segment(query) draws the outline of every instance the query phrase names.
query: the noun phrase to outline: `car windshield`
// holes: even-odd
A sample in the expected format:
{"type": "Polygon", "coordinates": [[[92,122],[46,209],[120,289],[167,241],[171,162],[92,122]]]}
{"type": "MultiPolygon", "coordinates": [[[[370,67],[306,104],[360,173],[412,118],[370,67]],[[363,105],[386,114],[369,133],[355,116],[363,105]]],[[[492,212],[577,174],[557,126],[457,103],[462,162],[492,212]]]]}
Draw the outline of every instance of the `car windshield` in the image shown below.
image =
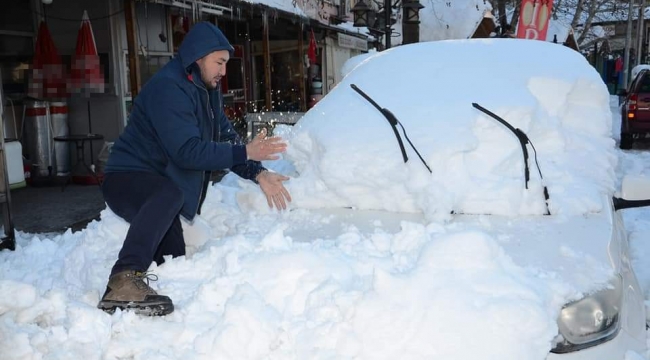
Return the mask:
{"type": "Polygon", "coordinates": [[[288,185],[296,196],[292,206],[310,208],[348,207],[362,209],[425,213],[427,220],[447,220],[454,213],[508,215],[581,214],[600,211],[603,205],[602,196],[614,192],[616,157],[611,132],[611,116],[608,92],[599,75],[578,52],[551,43],[513,40],[478,40],[428,42],[351,59],[343,69],[345,78],[292,128],[279,129],[290,145],[283,161],[267,164],[293,176],[288,185]],[[525,146],[529,154],[530,180],[526,182],[520,138],[506,126],[472,104],[478,105],[502,118],[516,130],[526,134],[532,143],[525,146]],[[399,120],[413,145],[409,145],[400,125],[395,131],[382,112],[382,108],[388,109],[399,120]],[[400,147],[396,131],[404,144],[407,161],[400,147]],[[374,101],[376,106],[354,89],[353,85],[374,101]],[[544,193],[545,186],[549,192],[548,208],[544,193]],[[536,167],[536,159],[544,177],[540,177],[536,167]]]}
{"type": "Polygon", "coordinates": [[[638,86],[638,92],[641,93],[650,93],[650,77],[649,77],[647,72],[644,72],[644,73],[640,79],[640,82],[638,86]]]}

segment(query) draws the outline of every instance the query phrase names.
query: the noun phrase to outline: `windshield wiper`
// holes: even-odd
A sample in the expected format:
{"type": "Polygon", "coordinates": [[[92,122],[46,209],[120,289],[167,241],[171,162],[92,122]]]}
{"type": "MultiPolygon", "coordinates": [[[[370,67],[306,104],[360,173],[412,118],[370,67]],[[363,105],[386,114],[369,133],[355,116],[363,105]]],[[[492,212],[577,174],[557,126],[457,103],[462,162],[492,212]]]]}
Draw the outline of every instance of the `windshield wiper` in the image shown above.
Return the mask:
{"type": "MultiPolygon", "coordinates": [[[[530,179],[530,175],[528,161],[529,156],[526,145],[530,144],[534,152],[534,157],[540,178],[543,182],[543,178],[539,164],[537,160],[537,153],[534,146],[526,134],[521,130],[514,127],[502,118],[481,106],[476,103],[472,103],[472,106],[493,118],[505,126],[512,132],[513,132],[519,141],[521,146],[524,160],[524,164],[525,188],[528,189],[528,183],[530,179]]],[[[543,188],[546,206],[546,215],[550,215],[550,212],[548,204],[549,196],[547,188],[545,184],[543,184],[543,188]]]]}
{"type": "Polygon", "coordinates": [[[394,133],[401,151],[404,163],[408,162],[408,157],[402,140],[397,128],[398,123],[406,139],[412,148],[413,149],[429,172],[432,173],[432,171],[408,137],[405,130],[403,126],[395,116],[392,112],[385,108],[381,108],[378,104],[365,93],[354,84],[349,85],[365,99],[369,102],[382,113],[392,127],[394,133]]]}

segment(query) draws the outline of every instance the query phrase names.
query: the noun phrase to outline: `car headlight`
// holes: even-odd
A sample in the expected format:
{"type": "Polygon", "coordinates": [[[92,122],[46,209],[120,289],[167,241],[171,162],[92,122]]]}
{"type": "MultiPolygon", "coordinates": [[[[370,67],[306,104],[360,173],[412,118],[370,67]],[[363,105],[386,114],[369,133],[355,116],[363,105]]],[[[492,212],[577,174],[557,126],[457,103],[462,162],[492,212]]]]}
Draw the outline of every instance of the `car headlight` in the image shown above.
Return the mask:
{"type": "Polygon", "coordinates": [[[620,329],[619,313],[622,305],[622,279],[619,275],[613,279],[608,287],[591,294],[577,301],[566,304],[561,311],[558,320],[559,334],[554,348],[550,352],[557,353],[566,353],[580,350],[594,346],[610,340],[615,337],[620,329]]]}

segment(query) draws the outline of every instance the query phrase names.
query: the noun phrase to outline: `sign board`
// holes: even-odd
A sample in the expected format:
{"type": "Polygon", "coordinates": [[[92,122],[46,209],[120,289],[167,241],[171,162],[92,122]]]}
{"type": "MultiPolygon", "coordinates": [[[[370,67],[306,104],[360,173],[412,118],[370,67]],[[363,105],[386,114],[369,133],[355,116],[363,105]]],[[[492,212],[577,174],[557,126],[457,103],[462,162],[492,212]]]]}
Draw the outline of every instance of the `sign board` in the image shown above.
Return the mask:
{"type": "Polygon", "coordinates": [[[539,40],[546,41],[548,26],[552,11],[553,0],[523,0],[521,3],[520,14],[517,31],[517,38],[539,40]]]}
{"type": "Polygon", "coordinates": [[[326,25],[330,25],[330,17],[336,16],[338,13],[338,6],[335,6],[331,1],[319,0],[294,0],[287,2],[302,10],[309,18],[314,19],[326,25]]]}
{"type": "Polygon", "coordinates": [[[338,33],[338,44],[340,47],[354,49],[363,51],[367,51],[368,47],[367,40],[348,35],[342,33],[338,33]]]}

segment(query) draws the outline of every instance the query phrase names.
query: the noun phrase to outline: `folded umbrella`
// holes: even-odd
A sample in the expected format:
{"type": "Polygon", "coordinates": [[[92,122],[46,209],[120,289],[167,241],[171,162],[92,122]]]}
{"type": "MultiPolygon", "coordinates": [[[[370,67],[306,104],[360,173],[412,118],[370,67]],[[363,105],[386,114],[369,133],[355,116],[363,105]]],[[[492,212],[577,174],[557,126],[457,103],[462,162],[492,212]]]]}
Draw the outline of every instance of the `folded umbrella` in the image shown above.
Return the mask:
{"type": "MultiPolygon", "coordinates": [[[[104,75],[101,69],[94,36],[88,13],[84,10],[76,44],[75,53],[72,60],[71,69],[71,75],[69,80],[68,89],[69,93],[80,93],[88,98],[87,104],[88,112],[88,133],[92,135],[92,124],[89,98],[91,93],[104,93],[105,85],[104,75]]],[[[91,167],[94,172],[93,147],[92,140],[90,144],[91,158],[91,167]]]]}
{"type": "Polygon", "coordinates": [[[81,93],[87,96],[91,93],[103,93],[105,88],[104,76],[101,69],[92,27],[86,10],[84,10],[83,16],[78,34],[75,51],[72,61],[69,88],[69,93],[81,93]]]}
{"type": "Polygon", "coordinates": [[[34,98],[41,99],[62,98],[66,97],[66,77],[65,70],[46,23],[41,21],[38,32],[34,55],[32,63],[30,81],[28,87],[28,95],[34,98]]]}

